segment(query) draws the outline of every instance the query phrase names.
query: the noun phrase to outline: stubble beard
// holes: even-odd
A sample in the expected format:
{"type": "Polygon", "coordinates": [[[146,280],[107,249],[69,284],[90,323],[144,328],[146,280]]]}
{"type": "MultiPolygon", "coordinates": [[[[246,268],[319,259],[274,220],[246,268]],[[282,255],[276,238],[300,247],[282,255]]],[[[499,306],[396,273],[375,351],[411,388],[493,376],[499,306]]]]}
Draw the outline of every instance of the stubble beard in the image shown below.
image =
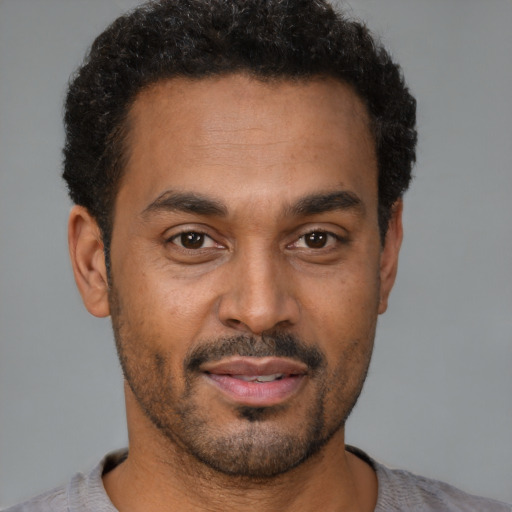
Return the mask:
{"type": "Polygon", "coordinates": [[[356,383],[350,383],[347,368],[356,361],[361,365],[355,342],[334,369],[328,373],[325,357],[319,350],[286,333],[274,332],[257,338],[245,336],[219,339],[203,343],[189,354],[183,365],[185,376],[185,391],[177,396],[175,379],[168,367],[166,356],[136,335],[131,325],[123,318],[122,307],[116,290],[112,286],[110,296],[111,316],[116,345],[124,377],[144,414],[171,445],[173,449],[200,462],[215,471],[230,476],[256,480],[269,479],[289,471],[319,453],[332,437],[342,429],[360,394],[368,369],[372,348],[371,343],[362,365],[363,369],[356,383]],[[201,363],[230,355],[265,357],[293,357],[307,364],[310,371],[308,377],[316,381],[316,395],[307,408],[307,414],[297,419],[298,427],[292,431],[279,425],[279,416],[287,406],[280,405],[263,408],[240,406],[235,410],[238,421],[235,429],[221,429],[214,424],[195,399],[194,391],[199,375],[195,370],[201,363]],[[328,411],[336,411],[330,417],[328,411]]]}

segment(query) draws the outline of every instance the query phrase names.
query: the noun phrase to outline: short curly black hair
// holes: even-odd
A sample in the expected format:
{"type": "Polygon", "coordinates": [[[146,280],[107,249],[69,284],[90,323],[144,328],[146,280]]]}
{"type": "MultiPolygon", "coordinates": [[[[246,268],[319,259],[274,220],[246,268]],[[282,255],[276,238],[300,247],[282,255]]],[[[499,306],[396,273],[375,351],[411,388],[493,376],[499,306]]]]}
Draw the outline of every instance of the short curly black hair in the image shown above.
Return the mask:
{"type": "Polygon", "coordinates": [[[64,149],[64,176],[72,201],[85,207],[96,220],[101,230],[107,256],[111,236],[114,203],[124,164],[127,115],[138,93],[144,88],[158,81],[175,77],[199,78],[234,73],[245,73],[260,79],[281,79],[304,80],[320,77],[332,77],[350,85],[365,104],[371,120],[379,169],[379,226],[382,240],[386,232],[392,207],[408,187],[415,158],[416,135],[415,124],[416,103],[405,84],[400,68],[381,45],[374,39],[364,24],[346,17],[324,0],[159,0],[146,3],[114,21],[94,42],[84,62],[70,82],[65,107],[66,142],[64,149]]]}

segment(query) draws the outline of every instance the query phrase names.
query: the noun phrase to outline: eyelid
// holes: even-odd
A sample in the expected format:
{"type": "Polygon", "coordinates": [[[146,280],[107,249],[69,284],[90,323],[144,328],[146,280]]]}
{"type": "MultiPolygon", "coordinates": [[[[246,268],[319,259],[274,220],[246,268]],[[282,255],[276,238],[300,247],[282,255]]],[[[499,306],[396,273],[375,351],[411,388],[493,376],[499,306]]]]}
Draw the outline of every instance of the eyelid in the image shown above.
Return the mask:
{"type": "Polygon", "coordinates": [[[299,243],[303,241],[303,245],[299,248],[314,251],[328,250],[334,245],[344,241],[344,239],[337,235],[331,232],[316,230],[309,232],[302,235],[291,245],[298,247],[299,243]],[[308,247],[306,244],[305,239],[309,234],[320,233],[328,237],[326,242],[324,246],[318,248],[312,247],[308,247]]]}
{"type": "Polygon", "coordinates": [[[174,235],[168,239],[168,243],[169,242],[185,250],[193,250],[195,251],[203,249],[207,249],[218,245],[216,241],[212,237],[205,233],[197,231],[184,231],[174,235]],[[183,246],[182,243],[176,243],[182,236],[191,233],[197,234],[204,237],[204,242],[209,238],[211,245],[206,246],[203,244],[200,248],[196,249],[191,249],[183,246]]]}
{"type": "Polygon", "coordinates": [[[202,247],[199,249],[188,249],[179,244],[175,243],[175,240],[181,236],[188,233],[196,233],[205,237],[214,242],[216,248],[226,248],[226,244],[218,241],[220,237],[215,234],[212,234],[212,230],[202,226],[192,225],[187,224],[174,227],[165,231],[163,239],[166,244],[170,243],[182,250],[187,251],[197,252],[203,249],[209,249],[213,247],[202,247]]]}
{"type": "Polygon", "coordinates": [[[202,224],[186,223],[175,225],[176,226],[169,227],[162,232],[162,237],[167,240],[175,237],[185,233],[190,233],[192,232],[205,235],[213,238],[216,236],[212,234],[212,229],[202,224]]]}
{"type": "MultiPolygon", "coordinates": [[[[343,231],[343,233],[335,232],[337,231],[333,228],[316,226],[312,226],[300,231],[298,235],[296,235],[291,243],[287,244],[287,247],[291,247],[297,244],[300,240],[304,240],[305,237],[311,234],[316,233],[321,233],[333,238],[337,242],[341,244],[349,243],[350,239],[349,236],[343,228],[338,228],[338,231],[343,231]]],[[[316,251],[324,250],[331,246],[331,243],[328,246],[320,249],[316,249],[305,247],[303,249],[308,249],[316,251]]]]}

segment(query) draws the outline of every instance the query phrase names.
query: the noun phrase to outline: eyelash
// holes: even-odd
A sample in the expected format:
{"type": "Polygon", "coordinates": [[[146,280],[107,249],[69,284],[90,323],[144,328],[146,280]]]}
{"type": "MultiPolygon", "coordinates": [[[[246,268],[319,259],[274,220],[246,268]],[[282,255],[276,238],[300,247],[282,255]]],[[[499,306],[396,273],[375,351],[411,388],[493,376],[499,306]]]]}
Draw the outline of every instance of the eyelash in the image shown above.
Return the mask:
{"type": "MultiPolygon", "coordinates": [[[[310,235],[316,234],[323,235],[330,237],[335,240],[335,242],[342,244],[347,244],[349,241],[348,237],[339,235],[330,231],[323,229],[311,229],[296,239],[296,241],[291,244],[292,246],[296,244],[300,241],[303,240],[310,235]]],[[[324,249],[327,247],[322,247],[318,248],[306,247],[302,249],[319,250],[324,249]]],[[[328,244],[328,241],[325,243],[328,244]]]]}
{"type": "MultiPolygon", "coordinates": [[[[212,242],[209,242],[223,249],[224,245],[220,244],[212,237],[204,231],[195,229],[190,229],[179,232],[166,239],[166,243],[170,243],[181,249],[186,251],[197,252],[203,249],[208,249],[212,247],[204,247],[205,240],[209,240],[212,242]],[[200,247],[194,248],[186,247],[181,243],[177,243],[177,240],[188,234],[203,237],[200,244],[200,247]]],[[[341,244],[345,244],[349,242],[348,238],[323,229],[312,229],[296,238],[292,243],[287,245],[287,249],[297,245],[302,241],[307,244],[305,241],[308,236],[313,235],[323,235],[328,237],[323,246],[317,247],[301,247],[300,249],[318,251],[328,248],[331,244],[329,244],[329,238],[341,244]]]]}
{"type": "MultiPolygon", "coordinates": [[[[222,245],[215,241],[215,239],[203,231],[195,229],[191,229],[182,231],[173,235],[166,240],[166,243],[170,243],[178,247],[183,250],[187,251],[191,251],[195,252],[205,248],[205,247],[202,246],[206,240],[210,240],[214,244],[218,246],[222,247],[222,245]],[[195,248],[188,248],[176,242],[176,240],[187,235],[195,235],[203,238],[202,242],[201,247],[195,248]]],[[[206,248],[207,250],[209,247],[206,248]]]]}

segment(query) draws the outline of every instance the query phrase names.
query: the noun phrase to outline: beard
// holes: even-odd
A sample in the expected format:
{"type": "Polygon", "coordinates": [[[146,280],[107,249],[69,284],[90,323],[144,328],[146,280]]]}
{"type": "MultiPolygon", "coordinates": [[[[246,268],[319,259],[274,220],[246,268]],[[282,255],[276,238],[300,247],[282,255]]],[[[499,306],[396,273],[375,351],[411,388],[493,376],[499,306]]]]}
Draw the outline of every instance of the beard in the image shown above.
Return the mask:
{"type": "Polygon", "coordinates": [[[122,305],[116,290],[112,286],[110,297],[111,316],[116,345],[124,377],[143,412],[165,439],[182,452],[218,472],[227,475],[259,480],[272,478],[291,470],[320,452],[322,448],[344,425],[361,392],[371,357],[372,341],[367,349],[362,351],[357,341],[350,343],[335,366],[329,369],[325,354],[318,348],[287,332],[277,330],[264,333],[258,337],[244,335],[205,340],[190,348],[180,366],[170,360],[173,353],[162,352],[156,336],[148,336],[150,322],[133,322],[124,315],[122,305]],[[307,378],[314,389],[313,395],[298,405],[294,402],[265,407],[238,406],[232,405],[230,411],[210,411],[211,404],[199,400],[196,392],[202,378],[201,365],[231,356],[254,357],[285,357],[297,360],[307,366],[307,378]],[[283,423],[283,416],[293,416],[297,408],[301,409],[291,422],[283,423]],[[350,369],[355,366],[360,369],[356,377],[350,369]]]}

